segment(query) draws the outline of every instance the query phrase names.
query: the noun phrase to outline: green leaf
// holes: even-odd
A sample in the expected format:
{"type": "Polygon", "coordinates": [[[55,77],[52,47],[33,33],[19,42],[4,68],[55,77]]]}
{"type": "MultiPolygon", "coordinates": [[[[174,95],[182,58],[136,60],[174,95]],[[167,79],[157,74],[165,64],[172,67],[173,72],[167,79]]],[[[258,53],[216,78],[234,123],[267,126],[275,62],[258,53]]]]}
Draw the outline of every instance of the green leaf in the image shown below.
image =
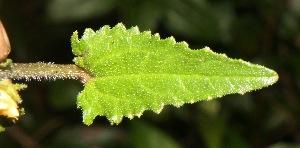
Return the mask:
{"type": "Polygon", "coordinates": [[[173,37],[161,40],[158,34],[153,35],[148,31],[140,33],[137,27],[133,27],[127,30],[121,23],[112,28],[105,26],[95,32],[91,29],[86,29],[80,41],[75,31],[71,39],[73,52],[77,57],[74,58],[75,64],[83,68],[91,74],[92,78],[87,81],[84,90],[78,95],[77,106],[83,110],[83,122],[88,125],[92,124],[93,120],[97,115],[106,116],[111,123],[119,124],[124,116],[131,119],[135,116],[140,117],[145,110],[152,110],[157,113],[161,111],[164,105],[174,105],[178,108],[185,103],[193,103],[202,100],[209,100],[229,94],[239,93],[240,94],[265,87],[274,83],[278,80],[278,76],[276,72],[262,66],[243,61],[239,59],[230,59],[224,54],[216,54],[207,47],[199,50],[191,50],[185,42],[176,43],[173,37]]]}

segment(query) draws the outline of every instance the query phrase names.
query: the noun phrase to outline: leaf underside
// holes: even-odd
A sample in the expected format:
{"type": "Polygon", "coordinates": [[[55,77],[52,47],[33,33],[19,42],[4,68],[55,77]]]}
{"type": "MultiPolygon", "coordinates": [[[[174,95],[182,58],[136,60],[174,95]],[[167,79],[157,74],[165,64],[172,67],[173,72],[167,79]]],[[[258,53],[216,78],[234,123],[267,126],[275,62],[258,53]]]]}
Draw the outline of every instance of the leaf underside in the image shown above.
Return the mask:
{"type": "Polygon", "coordinates": [[[84,90],[78,95],[77,106],[83,110],[83,122],[88,125],[91,125],[96,116],[106,116],[111,123],[119,124],[124,116],[131,119],[135,116],[140,117],[145,110],[152,110],[157,113],[161,112],[164,105],[172,105],[179,107],[185,103],[192,103],[202,100],[208,100],[221,97],[227,94],[232,94],[236,93],[243,94],[252,90],[256,90],[273,84],[278,80],[278,76],[276,72],[265,67],[240,60],[228,58],[225,54],[216,54],[207,47],[197,50],[191,50],[185,42],[176,43],[175,38],[160,39],[159,34],[151,35],[150,31],[140,32],[137,27],[133,27],[127,30],[121,23],[112,28],[105,26],[95,32],[91,29],[86,29],[81,39],[78,39],[78,33],[74,32],[71,39],[73,52],[76,56],[74,59],[75,64],[83,68],[91,74],[92,78],[86,82],[84,90]]]}

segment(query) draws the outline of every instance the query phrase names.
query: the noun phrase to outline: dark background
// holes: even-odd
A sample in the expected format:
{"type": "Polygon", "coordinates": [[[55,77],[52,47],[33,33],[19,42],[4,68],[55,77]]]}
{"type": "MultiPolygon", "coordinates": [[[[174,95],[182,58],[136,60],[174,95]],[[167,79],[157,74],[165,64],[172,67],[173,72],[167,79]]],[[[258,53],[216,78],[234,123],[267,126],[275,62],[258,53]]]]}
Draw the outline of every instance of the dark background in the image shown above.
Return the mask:
{"type": "Polygon", "coordinates": [[[160,33],[162,38],[173,36],[179,41],[187,41],[192,49],[198,49],[208,46],[216,52],[225,53],[230,57],[239,58],[271,68],[279,73],[279,81],[270,87],[243,95],[230,95],[208,102],[204,101],[185,105],[179,109],[172,106],[166,106],[159,115],[147,110],[142,117],[131,120],[125,118],[120,125],[111,126],[105,117],[98,117],[91,126],[87,126],[82,123],[81,111],[76,106],[76,95],[84,88],[78,81],[65,80],[37,82],[25,82],[30,87],[20,92],[22,96],[26,114],[20,118],[16,125],[8,128],[4,133],[0,133],[0,147],[32,147],[36,146],[47,147],[170,147],[264,147],[268,146],[279,147],[295,147],[300,146],[300,106],[299,102],[300,72],[300,0],[224,0],[81,0],[0,0],[0,17],[7,31],[13,49],[9,57],[15,62],[36,62],[40,61],[67,64],[72,63],[73,56],[70,45],[70,36],[77,29],[81,34],[85,28],[99,29],[103,25],[115,26],[118,22],[122,22],[128,27],[137,25],[142,30],[150,30],[154,33],[160,33]]]}

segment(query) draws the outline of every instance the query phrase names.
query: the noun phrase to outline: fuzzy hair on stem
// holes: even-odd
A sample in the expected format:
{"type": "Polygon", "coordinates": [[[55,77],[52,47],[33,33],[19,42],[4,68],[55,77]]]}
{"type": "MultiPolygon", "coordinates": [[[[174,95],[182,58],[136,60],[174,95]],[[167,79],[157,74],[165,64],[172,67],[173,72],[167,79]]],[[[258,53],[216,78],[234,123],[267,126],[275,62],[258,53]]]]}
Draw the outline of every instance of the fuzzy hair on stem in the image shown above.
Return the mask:
{"type": "Polygon", "coordinates": [[[84,83],[89,79],[92,77],[85,71],[77,66],[73,64],[59,64],[49,63],[39,62],[37,63],[12,63],[10,67],[11,68],[0,70],[0,79],[12,79],[17,80],[24,79],[27,81],[34,80],[41,81],[42,79],[47,80],[65,79],[69,79],[80,80],[80,82],[84,83]]]}

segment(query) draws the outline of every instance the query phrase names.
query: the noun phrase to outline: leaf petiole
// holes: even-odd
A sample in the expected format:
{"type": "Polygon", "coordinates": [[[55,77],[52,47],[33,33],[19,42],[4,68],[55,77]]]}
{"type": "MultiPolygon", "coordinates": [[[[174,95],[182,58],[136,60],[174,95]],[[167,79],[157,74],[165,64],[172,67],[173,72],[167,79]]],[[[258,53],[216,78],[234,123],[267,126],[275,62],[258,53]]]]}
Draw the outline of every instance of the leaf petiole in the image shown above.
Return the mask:
{"type": "Polygon", "coordinates": [[[92,77],[85,71],[81,68],[77,66],[74,64],[61,64],[47,63],[39,62],[37,63],[13,63],[8,67],[10,68],[2,69],[0,71],[0,79],[14,79],[18,80],[20,79],[31,80],[31,79],[40,81],[43,79],[47,80],[66,79],[72,79],[79,80],[83,83],[84,83],[89,79],[92,77]]]}

